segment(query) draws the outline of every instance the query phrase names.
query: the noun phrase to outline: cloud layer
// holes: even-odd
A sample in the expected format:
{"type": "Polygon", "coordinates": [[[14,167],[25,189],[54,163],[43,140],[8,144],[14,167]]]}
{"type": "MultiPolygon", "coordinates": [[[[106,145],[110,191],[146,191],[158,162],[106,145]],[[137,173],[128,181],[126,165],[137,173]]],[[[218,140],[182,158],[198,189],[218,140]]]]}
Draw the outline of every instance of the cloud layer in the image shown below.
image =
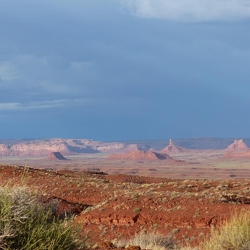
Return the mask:
{"type": "Polygon", "coordinates": [[[146,18],[152,18],[165,19],[173,21],[188,22],[199,22],[222,21],[230,21],[241,20],[245,19],[250,18],[250,2],[247,0],[177,0],[125,0],[121,2],[127,7],[133,14],[139,17],[146,18]]]}
{"type": "Polygon", "coordinates": [[[39,1],[25,0],[21,1],[1,0],[0,5],[0,28],[1,32],[0,55],[0,132],[0,137],[14,138],[55,137],[89,137],[106,140],[127,139],[173,138],[195,136],[237,136],[238,130],[248,135],[250,120],[246,114],[250,113],[249,86],[250,73],[249,69],[250,59],[250,22],[238,22],[249,17],[249,5],[247,1],[221,0],[200,1],[138,0],[73,0],[39,1]]]}

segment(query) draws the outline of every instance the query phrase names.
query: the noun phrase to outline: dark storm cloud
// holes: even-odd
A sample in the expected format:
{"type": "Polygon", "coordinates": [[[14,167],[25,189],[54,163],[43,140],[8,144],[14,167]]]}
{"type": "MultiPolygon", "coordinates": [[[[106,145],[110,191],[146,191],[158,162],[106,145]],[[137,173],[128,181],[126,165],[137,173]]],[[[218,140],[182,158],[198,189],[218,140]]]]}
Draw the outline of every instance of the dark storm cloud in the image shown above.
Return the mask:
{"type": "Polygon", "coordinates": [[[175,15],[169,16],[167,8],[174,8],[173,1],[127,1],[128,5],[124,5],[124,1],[34,1],[5,0],[0,2],[0,28],[1,32],[0,53],[0,117],[4,120],[5,136],[22,137],[22,133],[27,137],[83,136],[104,139],[149,138],[163,138],[163,133],[167,137],[208,136],[233,136],[236,125],[241,126],[241,131],[246,131],[250,122],[244,115],[248,110],[249,104],[248,92],[250,88],[248,82],[250,75],[248,68],[250,60],[250,41],[248,17],[248,8],[243,9],[244,1],[227,1],[226,7],[227,13],[219,7],[213,15],[207,11],[203,20],[198,9],[206,10],[206,5],[198,4],[196,9],[192,9],[182,0],[175,15]],[[20,129],[18,133],[14,133],[10,124],[15,121],[19,123],[20,129]],[[30,122],[37,128],[32,131],[24,132],[30,122]],[[237,13],[232,17],[230,10],[237,5],[237,13]],[[185,13],[190,13],[191,19],[185,22],[185,13]],[[241,119],[245,119],[245,126],[240,125],[241,119]],[[50,125],[48,129],[45,128],[48,121],[50,125]]]}

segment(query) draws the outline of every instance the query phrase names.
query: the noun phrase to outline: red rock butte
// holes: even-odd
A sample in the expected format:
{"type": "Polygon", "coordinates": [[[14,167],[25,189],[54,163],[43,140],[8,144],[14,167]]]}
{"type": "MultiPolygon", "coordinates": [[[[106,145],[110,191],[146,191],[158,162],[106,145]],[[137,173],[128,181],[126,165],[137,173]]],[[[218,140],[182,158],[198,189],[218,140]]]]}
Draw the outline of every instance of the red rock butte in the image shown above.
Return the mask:
{"type": "Polygon", "coordinates": [[[163,153],[177,153],[188,152],[189,150],[185,148],[181,147],[178,146],[174,144],[174,143],[170,138],[169,143],[170,144],[158,152],[163,153]]]}
{"type": "Polygon", "coordinates": [[[243,140],[244,139],[239,139],[241,140],[236,140],[231,144],[230,144],[226,150],[227,151],[245,151],[249,150],[248,146],[247,146],[243,140]]]}
{"type": "Polygon", "coordinates": [[[243,140],[244,139],[239,139],[241,140],[236,140],[231,144],[230,144],[226,150],[225,155],[224,153],[223,158],[250,158],[250,150],[243,140]]]}
{"type": "Polygon", "coordinates": [[[63,156],[60,152],[51,152],[48,157],[48,160],[69,160],[63,156]]]}
{"type": "Polygon", "coordinates": [[[112,154],[107,158],[110,160],[173,160],[174,162],[174,159],[167,154],[160,153],[149,151],[138,150],[134,150],[126,153],[120,154],[112,154]]]}

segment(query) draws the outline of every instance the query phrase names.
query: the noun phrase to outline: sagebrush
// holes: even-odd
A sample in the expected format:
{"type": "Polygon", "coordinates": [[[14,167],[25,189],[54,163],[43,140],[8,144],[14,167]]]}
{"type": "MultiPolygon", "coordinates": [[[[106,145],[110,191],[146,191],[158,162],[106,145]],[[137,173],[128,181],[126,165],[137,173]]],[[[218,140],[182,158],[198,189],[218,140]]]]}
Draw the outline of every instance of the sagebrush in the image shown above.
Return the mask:
{"type": "Polygon", "coordinates": [[[45,249],[50,250],[63,249],[68,250],[83,249],[87,249],[86,244],[86,240],[82,240],[80,237],[80,230],[73,223],[73,218],[61,219],[56,215],[56,205],[51,203],[44,204],[41,198],[31,192],[28,188],[22,187],[4,187],[0,189],[0,249],[8,250],[12,249],[27,250],[43,250],[45,249]]]}

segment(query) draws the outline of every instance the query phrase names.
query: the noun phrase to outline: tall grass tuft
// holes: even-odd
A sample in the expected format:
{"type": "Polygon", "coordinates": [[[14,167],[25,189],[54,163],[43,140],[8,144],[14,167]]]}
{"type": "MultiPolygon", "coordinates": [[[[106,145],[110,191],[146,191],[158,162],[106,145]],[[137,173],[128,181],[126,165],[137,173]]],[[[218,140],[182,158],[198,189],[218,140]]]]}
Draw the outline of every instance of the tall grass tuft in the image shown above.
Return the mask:
{"type": "Polygon", "coordinates": [[[246,212],[243,212],[237,213],[235,211],[230,221],[226,222],[220,229],[212,229],[211,236],[210,240],[206,241],[204,244],[203,249],[206,250],[249,250],[250,248],[250,214],[246,212]]]}
{"type": "Polygon", "coordinates": [[[13,249],[26,250],[43,250],[45,249],[50,250],[63,249],[68,250],[83,249],[87,249],[85,240],[80,240],[80,232],[73,223],[73,219],[61,220],[55,214],[56,208],[51,204],[44,204],[38,196],[33,194],[29,189],[22,187],[13,187],[11,188],[5,187],[0,189],[0,249],[9,250],[13,249]]]}

